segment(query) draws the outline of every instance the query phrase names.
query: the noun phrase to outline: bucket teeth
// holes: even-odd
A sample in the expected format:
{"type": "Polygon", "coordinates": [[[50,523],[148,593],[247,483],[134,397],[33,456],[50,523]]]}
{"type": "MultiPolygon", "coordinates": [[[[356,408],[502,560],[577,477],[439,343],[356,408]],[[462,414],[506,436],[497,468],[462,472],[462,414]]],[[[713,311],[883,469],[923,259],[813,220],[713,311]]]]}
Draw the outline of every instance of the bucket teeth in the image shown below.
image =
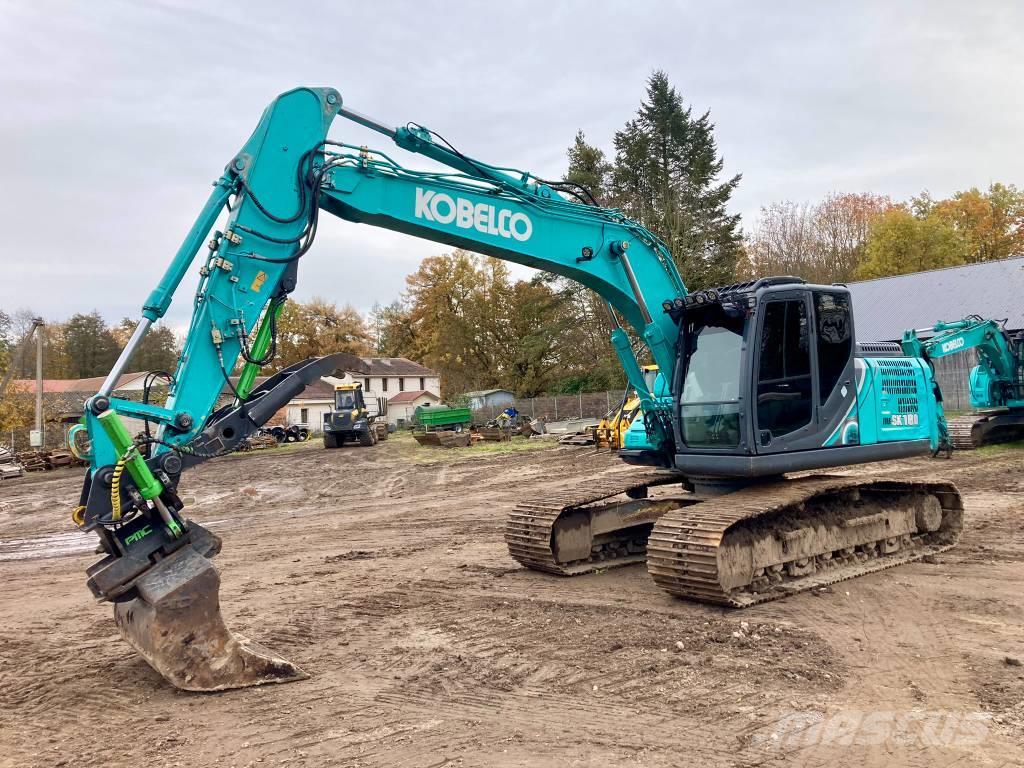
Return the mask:
{"type": "Polygon", "coordinates": [[[115,621],[124,638],[140,653],[153,668],[175,687],[190,691],[215,691],[305,679],[308,675],[293,664],[259,645],[231,632],[224,624],[219,607],[219,573],[210,561],[190,546],[185,546],[173,554],[159,561],[135,583],[137,597],[115,604],[115,621]]]}

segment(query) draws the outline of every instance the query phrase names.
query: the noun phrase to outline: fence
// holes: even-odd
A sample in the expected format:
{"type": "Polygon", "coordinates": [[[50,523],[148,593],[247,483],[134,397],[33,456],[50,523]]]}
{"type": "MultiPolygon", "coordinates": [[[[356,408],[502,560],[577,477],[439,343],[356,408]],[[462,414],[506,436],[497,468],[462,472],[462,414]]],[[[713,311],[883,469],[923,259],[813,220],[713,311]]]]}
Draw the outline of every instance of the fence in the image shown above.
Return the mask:
{"type": "MultiPolygon", "coordinates": [[[[73,425],[78,423],[83,413],[83,403],[92,393],[75,392],[63,393],[46,392],[43,396],[43,448],[49,450],[68,448],[67,438],[68,432],[73,425]]],[[[30,430],[34,427],[20,427],[0,431],[0,444],[8,445],[16,451],[28,450],[30,446],[30,430]]],[[[140,401],[142,394],[138,391],[117,390],[114,395],[122,399],[140,401]]],[[[143,425],[140,420],[125,418],[124,422],[133,436],[142,430],[143,425]]],[[[26,416],[31,418],[33,404],[26,404],[26,416]]],[[[162,390],[158,394],[162,403],[162,390]]]]}
{"type": "MultiPolygon", "coordinates": [[[[610,391],[515,399],[511,404],[519,413],[532,419],[542,417],[549,421],[556,421],[580,418],[601,418],[621,404],[624,390],[610,390],[610,391]]],[[[495,418],[509,405],[493,405],[473,410],[473,423],[483,423],[495,418]]]]}
{"type": "Polygon", "coordinates": [[[934,361],[936,379],[942,391],[944,409],[948,411],[966,411],[971,409],[969,375],[972,368],[978,364],[978,358],[976,350],[969,350],[964,353],[938,359],[934,361]]]}
{"type": "MultiPolygon", "coordinates": [[[[601,418],[622,403],[623,389],[611,391],[515,399],[512,404],[520,414],[533,418],[543,417],[549,421],[579,418],[601,418]]],[[[972,368],[978,364],[977,352],[969,349],[967,352],[935,360],[935,375],[942,392],[945,411],[971,411],[969,375],[972,368]]],[[[473,423],[483,423],[493,419],[507,407],[495,405],[473,410],[473,423]]]]}

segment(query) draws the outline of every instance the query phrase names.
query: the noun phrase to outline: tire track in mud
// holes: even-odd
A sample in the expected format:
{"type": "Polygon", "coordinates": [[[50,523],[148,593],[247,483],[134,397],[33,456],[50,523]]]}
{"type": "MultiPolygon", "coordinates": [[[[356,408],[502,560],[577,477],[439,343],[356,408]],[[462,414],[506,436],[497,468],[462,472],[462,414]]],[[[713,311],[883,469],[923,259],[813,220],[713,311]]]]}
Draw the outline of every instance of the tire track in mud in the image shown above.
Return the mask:
{"type": "MultiPolygon", "coordinates": [[[[172,691],[120,641],[106,607],[89,606],[77,569],[84,558],[0,564],[0,578],[31,589],[34,602],[81,592],[81,606],[34,616],[35,603],[0,603],[0,744],[21,766],[110,766],[146,764],[208,766],[287,764],[291,766],[513,766],[563,764],[673,766],[685,762],[711,766],[848,764],[941,764],[956,756],[926,748],[915,754],[891,751],[889,763],[874,754],[820,749],[784,754],[767,750],[758,739],[793,709],[828,712],[879,705],[971,707],[979,702],[967,659],[947,657],[973,638],[1009,638],[1010,619],[983,601],[1005,596],[1009,609],[1022,607],[1012,581],[978,592],[979,579],[1008,575],[1023,550],[1013,506],[1000,501],[1020,475],[1021,459],[964,461],[954,477],[968,496],[968,517],[988,524],[965,533],[964,544],[992,549],[948,552],[937,565],[917,564],[846,583],[830,594],[797,596],[739,613],[671,600],[656,590],[639,567],[574,580],[549,578],[513,566],[500,539],[505,509],[523,494],[543,494],[629,469],[590,451],[557,450],[411,465],[383,450],[304,455],[301,450],[275,456],[219,460],[200,467],[190,482],[210,497],[197,507],[196,519],[220,520],[227,544],[217,562],[224,574],[222,597],[227,625],[298,662],[314,676],[300,683],[205,697],[172,691]],[[116,743],[106,726],[113,721],[127,731],[154,735],[142,743],[116,743]],[[348,490],[317,496],[334,475],[349,477],[348,490]],[[288,483],[252,481],[278,474],[288,483]],[[257,495],[233,499],[247,486],[257,495]]],[[[1012,764],[1020,748],[993,736],[991,756],[1012,764]]],[[[908,461],[902,471],[920,474],[933,465],[908,461]]]]}
{"type": "MultiPolygon", "coordinates": [[[[842,584],[821,598],[805,597],[780,602],[777,613],[798,624],[817,625],[823,637],[834,647],[843,650],[851,667],[842,707],[809,701],[806,711],[829,717],[848,710],[865,714],[892,712],[901,717],[911,713],[942,712],[962,716],[977,716],[984,710],[975,693],[974,672],[965,656],[965,608],[976,601],[959,595],[957,568],[972,558],[963,551],[971,540],[979,537],[978,520],[991,520],[997,530],[1004,521],[1018,519],[1022,495],[1015,493],[992,494],[969,490],[978,483],[974,478],[965,488],[965,534],[959,545],[931,564],[919,563],[842,584]],[[943,573],[938,567],[955,566],[952,572],[943,573]]],[[[880,745],[862,746],[811,743],[785,754],[787,765],[819,765],[839,759],[854,759],[863,766],[934,766],[935,754],[918,743],[902,744],[897,738],[880,745]]],[[[987,760],[1010,747],[993,733],[994,744],[949,746],[950,760],[987,760]]],[[[1023,559],[1019,539],[1014,559],[1023,559]]]]}

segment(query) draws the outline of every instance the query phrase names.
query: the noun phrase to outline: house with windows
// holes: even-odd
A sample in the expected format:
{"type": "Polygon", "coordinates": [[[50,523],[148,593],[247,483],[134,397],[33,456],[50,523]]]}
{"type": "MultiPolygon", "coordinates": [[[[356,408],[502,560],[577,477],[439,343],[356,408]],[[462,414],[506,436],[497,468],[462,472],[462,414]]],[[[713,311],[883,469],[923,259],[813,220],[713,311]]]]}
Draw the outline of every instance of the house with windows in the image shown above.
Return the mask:
{"type": "MultiPolygon", "coordinates": [[[[304,424],[316,432],[322,427],[324,414],[333,410],[335,385],[346,383],[361,383],[364,393],[364,397],[369,408],[383,414],[389,423],[397,423],[397,418],[405,418],[406,404],[413,403],[412,407],[429,402],[440,402],[440,378],[437,372],[405,358],[361,358],[368,369],[367,373],[338,370],[311,383],[276,414],[269,423],[287,425],[304,424]],[[404,393],[415,393],[416,397],[400,399],[397,416],[390,413],[389,402],[394,396],[404,393]]],[[[232,390],[225,384],[220,405],[233,399],[232,390]]],[[[256,380],[257,386],[265,381],[263,376],[256,380]]],[[[233,382],[237,383],[237,377],[232,377],[233,382]]]]}

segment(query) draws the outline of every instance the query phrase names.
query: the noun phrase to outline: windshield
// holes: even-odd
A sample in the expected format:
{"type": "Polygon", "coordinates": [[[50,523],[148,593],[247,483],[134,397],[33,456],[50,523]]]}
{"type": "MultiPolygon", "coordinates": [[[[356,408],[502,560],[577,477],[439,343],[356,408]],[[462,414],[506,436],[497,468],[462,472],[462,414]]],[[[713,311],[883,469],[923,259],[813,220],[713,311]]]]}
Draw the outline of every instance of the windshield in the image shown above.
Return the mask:
{"type": "Polygon", "coordinates": [[[343,410],[345,409],[350,410],[356,408],[356,400],[353,391],[336,391],[336,409],[343,410]]]}
{"type": "Polygon", "coordinates": [[[691,447],[717,448],[736,447],[740,438],[739,405],[743,320],[721,316],[721,324],[688,323],[687,336],[688,353],[680,402],[680,416],[684,442],[691,447]]]}
{"type": "Polygon", "coordinates": [[[685,404],[731,402],[738,400],[739,392],[741,334],[723,327],[705,326],[697,328],[691,337],[691,352],[688,362],[681,401],[685,404]]]}

